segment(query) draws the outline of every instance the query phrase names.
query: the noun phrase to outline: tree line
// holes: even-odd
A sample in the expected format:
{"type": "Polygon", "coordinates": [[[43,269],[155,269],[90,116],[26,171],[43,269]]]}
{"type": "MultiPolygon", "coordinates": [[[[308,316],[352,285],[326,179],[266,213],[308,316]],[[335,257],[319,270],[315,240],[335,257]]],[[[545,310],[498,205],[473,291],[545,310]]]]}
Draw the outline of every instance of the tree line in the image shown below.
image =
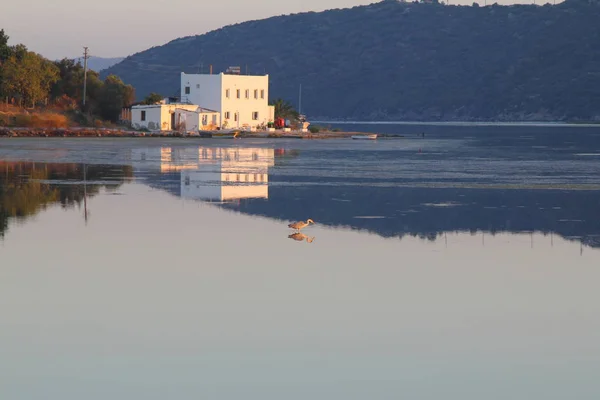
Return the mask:
{"type": "Polygon", "coordinates": [[[0,101],[23,107],[33,108],[42,106],[53,105],[80,115],[94,116],[106,120],[115,122],[119,119],[122,108],[131,105],[135,99],[135,91],[133,86],[125,84],[117,75],[110,75],[102,80],[97,72],[88,70],[87,77],[87,85],[85,107],[83,103],[84,68],[81,63],[67,58],[57,61],[52,61],[34,52],[28,50],[25,45],[19,44],[12,46],[8,45],[8,37],[2,28],[0,32],[0,101]]]}

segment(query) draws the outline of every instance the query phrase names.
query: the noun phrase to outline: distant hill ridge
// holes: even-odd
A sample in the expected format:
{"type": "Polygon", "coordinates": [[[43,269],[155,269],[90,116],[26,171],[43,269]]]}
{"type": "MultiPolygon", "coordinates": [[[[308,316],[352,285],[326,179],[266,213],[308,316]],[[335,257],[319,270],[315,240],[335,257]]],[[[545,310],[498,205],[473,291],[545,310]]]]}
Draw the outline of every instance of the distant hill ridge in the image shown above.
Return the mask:
{"type": "MultiPolygon", "coordinates": [[[[109,58],[91,56],[88,59],[88,65],[89,69],[99,72],[104,70],[120,62],[124,59],[123,57],[109,58]]],[[[83,57],[75,58],[75,61],[81,62],[82,66],[84,61],[83,57]]]]}
{"type": "Polygon", "coordinates": [[[600,7],[598,1],[570,0],[555,6],[516,5],[512,6],[450,6],[438,4],[410,3],[387,0],[367,6],[290,15],[232,25],[198,36],[182,38],[131,56],[104,71],[104,76],[112,72],[136,87],[138,99],[153,91],[166,95],[176,94],[179,87],[179,72],[208,72],[210,64],[216,74],[235,64],[252,74],[269,73],[271,78],[271,98],[282,97],[297,104],[299,87],[302,83],[302,111],[312,118],[386,120],[600,120],[600,7]]]}

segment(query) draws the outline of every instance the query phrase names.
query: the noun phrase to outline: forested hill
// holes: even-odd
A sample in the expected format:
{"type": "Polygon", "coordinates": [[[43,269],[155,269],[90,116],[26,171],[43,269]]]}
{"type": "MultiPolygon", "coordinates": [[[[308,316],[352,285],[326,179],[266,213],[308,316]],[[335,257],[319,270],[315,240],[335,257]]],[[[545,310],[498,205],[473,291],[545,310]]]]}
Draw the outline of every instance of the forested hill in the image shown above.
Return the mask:
{"type": "Polygon", "coordinates": [[[406,3],[388,0],[367,6],[277,17],[230,26],[199,36],[182,38],[131,56],[104,72],[115,74],[134,85],[140,98],[152,91],[171,96],[179,91],[179,72],[207,72],[210,64],[217,73],[237,64],[252,74],[268,73],[271,78],[271,98],[282,97],[295,103],[302,83],[303,111],[314,119],[318,117],[361,119],[440,120],[600,120],[600,1],[570,0],[555,6],[516,5],[512,6],[453,6],[431,3],[406,3]]]}

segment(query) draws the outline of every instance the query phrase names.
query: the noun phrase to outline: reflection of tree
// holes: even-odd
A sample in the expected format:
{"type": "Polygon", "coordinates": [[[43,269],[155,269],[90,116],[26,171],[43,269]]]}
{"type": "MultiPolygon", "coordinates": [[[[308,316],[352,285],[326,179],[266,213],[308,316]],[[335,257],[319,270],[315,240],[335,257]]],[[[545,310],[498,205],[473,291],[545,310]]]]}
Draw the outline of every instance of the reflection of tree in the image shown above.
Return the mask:
{"type": "MultiPolygon", "coordinates": [[[[44,209],[49,205],[60,203],[62,207],[66,208],[81,204],[84,198],[83,171],[83,166],[76,164],[40,164],[21,162],[14,163],[8,162],[0,162],[0,238],[5,234],[10,218],[25,218],[33,215],[44,209]]],[[[101,188],[112,188],[120,186],[124,179],[132,176],[132,167],[99,166],[91,165],[87,167],[87,180],[91,182],[87,184],[87,195],[92,196],[98,193],[101,188]],[[92,183],[98,180],[109,178],[116,183],[109,185],[92,183]]]]}

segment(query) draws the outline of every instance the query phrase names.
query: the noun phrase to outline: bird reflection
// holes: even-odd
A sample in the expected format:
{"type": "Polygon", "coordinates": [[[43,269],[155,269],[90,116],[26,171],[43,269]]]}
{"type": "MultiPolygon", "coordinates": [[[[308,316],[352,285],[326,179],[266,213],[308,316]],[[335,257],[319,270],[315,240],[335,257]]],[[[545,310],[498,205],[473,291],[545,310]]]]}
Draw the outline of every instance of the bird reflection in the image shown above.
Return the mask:
{"type": "Polygon", "coordinates": [[[305,239],[307,243],[311,243],[314,241],[315,237],[313,237],[311,238],[306,235],[299,232],[296,233],[288,235],[288,238],[291,239],[298,241],[305,241],[305,239]]]}

